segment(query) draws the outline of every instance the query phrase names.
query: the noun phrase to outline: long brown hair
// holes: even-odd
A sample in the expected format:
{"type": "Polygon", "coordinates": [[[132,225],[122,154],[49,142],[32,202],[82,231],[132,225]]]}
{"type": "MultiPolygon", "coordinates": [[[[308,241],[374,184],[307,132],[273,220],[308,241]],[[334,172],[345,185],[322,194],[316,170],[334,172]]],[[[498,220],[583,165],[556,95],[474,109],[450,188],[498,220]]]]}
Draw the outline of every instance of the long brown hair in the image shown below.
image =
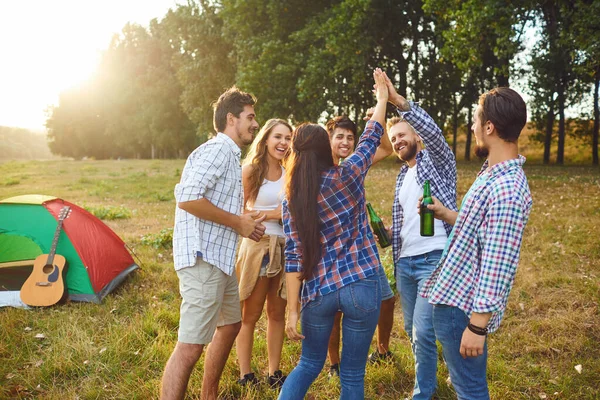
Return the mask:
{"type": "Polygon", "coordinates": [[[273,129],[279,125],[284,125],[291,131],[293,130],[289,123],[281,119],[269,119],[264,125],[251,145],[247,154],[242,164],[252,166],[249,177],[249,191],[246,195],[247,201],[251,204],[256,200],[259,190],[262,185],[268,171],[268,153],[266,143],[273,129]]]}
{"type": "Polygon", "coordinates": [[[329,137],[325,129],[318,125],[305,123],[296,128],[292,135],[292,151],[287,161],[288,175],[286,190],[286,194],[291,217],[298,233],[302,255],[303,272],[300,279],[304,280],[312,277],[315,268],[322,256],[322,248],[320,240],[320,227],[317,201],[320,189],[322,171],[329,169],[334,165],[332,155],[329,137]]]}

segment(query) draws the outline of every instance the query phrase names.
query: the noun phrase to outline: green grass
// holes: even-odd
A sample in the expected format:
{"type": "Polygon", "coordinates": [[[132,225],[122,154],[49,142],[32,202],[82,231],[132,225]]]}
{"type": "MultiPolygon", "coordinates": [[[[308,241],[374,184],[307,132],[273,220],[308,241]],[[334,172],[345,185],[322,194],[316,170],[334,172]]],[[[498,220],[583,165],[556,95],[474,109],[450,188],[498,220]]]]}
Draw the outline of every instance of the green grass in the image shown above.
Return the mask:
{"type": "MultiPolygon", "coordinates": [[[[0,165],[0,198],[33,193],[58,196],[79,205],[88,205],[104,209],[119,208],[130,211],[129,219],[108,219],[104,221],[132,247],[143,267],[100,304],[71,303],[48,308],[25,310],[8,308],[0,309],[0,398],[63,399],[157,399],[162,371],[177,339],[180,298],[169,245],[175,205],[172,192],[185,161],[89,161],[7,162],[0,165]],[[40,332],[46,338],[36,339],[40,332]]],[[[534,199],[534,205],[524,239],[520,266],[501,329],[489,337],[489,358],[488,374],[492,399],[595,399],[600,397],[600,310],[600,242],[598,234],[600,219],[600,169],[583,166],[550,167],[526,163],[525,167],[534,199]],[[581,374],[574,369],[577,364],[583,367],[581,374]]],[[[390,347],[395,354],[395,362],[366,369],[366,397],[370,399],[402,399],[410,396],[414,377],[412,356],[398,305],[390,347]]],[[[367,198],[386,222],[390,221],[395,179],[399,165],[391,159],[371,169],[367,181],[367,198]]],[[[257,389],[242,389],[235,383],[239,375],[234,350],[226,366],[221,383],[221,396],[226,399],[275,399],[277,394],[263,385],[257,389]]],[[[265,325],[262,321],[257,328],[252,368],[263,377],[267,371],[265,325]]],[[[328,381],[325,368],[309,391],[313,399],[330,399],[339,396],[338,381],[328,381]]],[[[465,195],[479,168],[479,163],[459,163],[458,199],[465,195]]],[[[298,361],[300,344],[285,341],[282,368],[288,374],[298,361]]],[[[438,399],[454,399],[453,390],[446,384],[447,370],[440,363],[438,399]]],[[[190,398],[199,398],[202,374],[200,362],[191,378],[188,393],[190,398]]],[[[391,249],[381,253],[386,270],[392,279],[391,249]]]]}

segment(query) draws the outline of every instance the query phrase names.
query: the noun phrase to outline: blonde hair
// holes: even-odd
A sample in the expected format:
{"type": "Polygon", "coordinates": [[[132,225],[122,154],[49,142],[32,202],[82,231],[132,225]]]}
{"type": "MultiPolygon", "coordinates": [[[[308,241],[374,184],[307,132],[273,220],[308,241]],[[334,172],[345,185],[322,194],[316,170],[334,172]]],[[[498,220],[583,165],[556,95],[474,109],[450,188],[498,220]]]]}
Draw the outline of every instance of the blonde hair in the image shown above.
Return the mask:
{"type": "Polygon", "coordinates": [[[387,120],[386,125],[386,132],[389,132],[392,127],[399,123],[403,122],[407,124],[412,131],[418,138],[418,140],[421,144],[422,148],[425,148],[425,144],[422,138],[416,130],[407,120],[403,118],[398,116],[395,116],[387,120]]]}
{"type": "Polygon", "coordinates": [[[388,132],[394,125],[395,125],[399,123],[404,122],[408,125],[413,132],[419,136],[420,136],[416,130],[407,120],[403,118],[398,116],[395,116],[387,120],[386,127],[388,132]]]}
{"type": "Polygon", "coordinates": [[[269,119],[264,125],[251,145],[248,152],[243,161],[243,165],[251,165],[251,169],[249,177],[249,191],[246,195],[248,203],[252,203],[256,200],[259,190],[262,185],[268,171],[267,150],[266,142],[274,128],[279,125],[285,126],[292,132],[292,127],[287,121],[280,119],[269,119]]]}

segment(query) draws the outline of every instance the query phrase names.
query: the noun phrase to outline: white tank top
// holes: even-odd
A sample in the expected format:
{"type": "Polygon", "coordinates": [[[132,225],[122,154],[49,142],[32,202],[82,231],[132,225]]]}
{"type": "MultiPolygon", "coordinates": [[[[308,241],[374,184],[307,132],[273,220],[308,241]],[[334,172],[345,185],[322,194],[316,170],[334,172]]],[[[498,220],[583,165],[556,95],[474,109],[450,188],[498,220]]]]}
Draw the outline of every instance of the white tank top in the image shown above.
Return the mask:
{"type": "MultiPolygon", "coordinates": [[[[285,180],[285,170],[282,166],[282,174],[279,180],[275,181],[271,181],[264,179],[263,183],[259,190],[255,201],[252,207],[253,210],[268,211],[277,209],[284,199],[283,187],[285,180]]],[[[284,236],[283,229],[277,220],[267,220],[262,223],[266,227],[265,234],[270,235],[284,236]]]]}

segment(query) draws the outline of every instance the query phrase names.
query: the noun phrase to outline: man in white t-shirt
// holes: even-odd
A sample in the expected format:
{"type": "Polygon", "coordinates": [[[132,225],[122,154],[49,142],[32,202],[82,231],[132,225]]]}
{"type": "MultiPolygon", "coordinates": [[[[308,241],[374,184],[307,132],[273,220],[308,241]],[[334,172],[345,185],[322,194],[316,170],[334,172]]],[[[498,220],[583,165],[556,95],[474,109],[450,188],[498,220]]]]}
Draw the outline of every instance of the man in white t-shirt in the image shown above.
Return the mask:
{"type": "Polygon", "coordinates": [[[392,84],[388,81],[388,87],[390,91],[389,101],[396,106],[401,117],[390,118],[387,123],[387,131],[395,153],[404,163],[397,178],[392,214],[393,218],[392,233],[393,255],[395,267],[395,274],[403,312],[405,329],[410,339],[415,360],[415,382],[412,399],[430,399],[436,391],[437,348],[432,316],[432,305],[418,293],[431,274],[439,261],[452,226],[435,219],[434,236],[428,237],[420,236],[420,217],[417,211],[417,205],[423,193],[423,185],[426,179],[430,181],[432,195],[438,199],[449,209],[456,210],[456,165],[455,158],[440,129],[433,120],[418,104],[408,101],[396,92],[392,84]]]}

